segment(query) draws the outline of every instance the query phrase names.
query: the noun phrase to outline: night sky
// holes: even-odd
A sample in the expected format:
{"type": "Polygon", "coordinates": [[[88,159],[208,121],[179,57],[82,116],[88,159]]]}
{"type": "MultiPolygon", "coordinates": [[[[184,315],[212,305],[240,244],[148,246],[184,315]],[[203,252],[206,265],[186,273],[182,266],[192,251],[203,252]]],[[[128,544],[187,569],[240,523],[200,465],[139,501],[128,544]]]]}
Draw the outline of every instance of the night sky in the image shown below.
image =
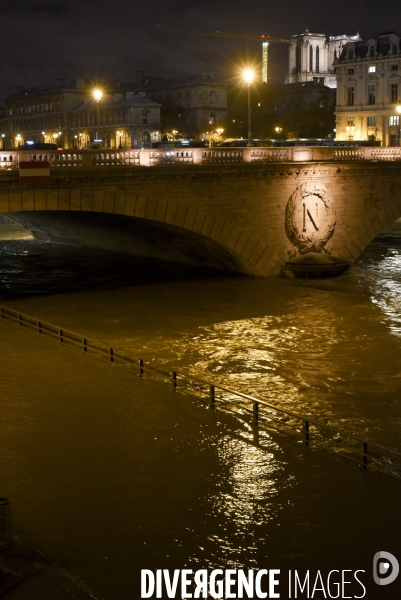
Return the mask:
{"type": "MultiPolygon", "coordinates": [[[[357,30],[364,39],[375,38],[381,31],[396,30],[401,34],[401,5],[393,0],[348,0],[344,3],[315,0],[248,0],[244,2],[228,0],[35,0],[3,0],[1,8],[2,22],[0,41],[1,58],[0,100],[16,91],[17,86],[31,87],[55,82],[58,77],[67,81],[75,78],[135,80],[135,72],[142,69],[148,75],[168,77],[198,74],[204,69],[215,70],[223,79],[235,78],[241,66],[248,61],[260,59],[259,43],[156,31],[157,25],[161,27],[205,31],[217,30],[228,32],[262,34],[285,38],[302,32],[306,25],[310,31],[329,35],[356,34],[357,30]]],[[[287,46],[283,44],[270,44],[270,81],[283,82],[287,64],[287,46]]]]}

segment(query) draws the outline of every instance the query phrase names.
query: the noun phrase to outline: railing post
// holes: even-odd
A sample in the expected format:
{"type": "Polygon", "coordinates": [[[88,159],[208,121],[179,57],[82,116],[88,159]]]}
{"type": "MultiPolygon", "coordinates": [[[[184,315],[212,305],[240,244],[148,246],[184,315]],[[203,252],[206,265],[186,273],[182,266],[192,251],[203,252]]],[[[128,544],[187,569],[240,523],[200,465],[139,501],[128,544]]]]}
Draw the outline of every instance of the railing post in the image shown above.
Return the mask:
{"type": "Polygon", "coordinates": [[[109,352],[109,357],[110,363],[113,363],[114,361],[114,351],[112,347],[110,347],[109,352]]]}
{"type": "Polygon", "coordinates": [[[253,404],[253,409],[254,421],[257,422],[258,422],[259,418],[259,404],[256,400],[253,404]]]}
{"type": "Polygon", "coordinates": [[[143,359],[139,359],[139,373],[142,378],[144,371],[144,366],[143,359]]]}
{"type": "Polygon", "coordinates": [[[363,468],[366,469],[368,468],[368,446],[367,442],[364,442],[363,445],[363,468]]]}
{"type": "Polygon", "coordinates": [[[304,439],[305,445],[309,445],[310,434],[309,433],[309,421],[304,420],[304,439]]]}
{"type": "Polygon", "coordinates": [[[177,373],[174,371],[172,374],[172,386],[173,391],[176,391],[177,387],[177,373]]]}
{"type": "Polygon", "coordinates": [[[210,385],[210,400],[213,407],[215,403],[215,386],[211,384],[210,385]]]}
{"type": "Polygon", "coordinates": [[[59,329],[59,340],[62,344],[63,340],[63,330],[61,329],[59,329]]]}
{"type": "Polygon", "coordinates": [[[18,325],[21,326],[22,326],[22,318],[21,314],[18,314],[18,325]]]}
{"type": "Polygon", "coordinates": [[[83,348],[83,352],[86,353],[87,351],[87,342],[86,338],[82,338],[83,348]]]}

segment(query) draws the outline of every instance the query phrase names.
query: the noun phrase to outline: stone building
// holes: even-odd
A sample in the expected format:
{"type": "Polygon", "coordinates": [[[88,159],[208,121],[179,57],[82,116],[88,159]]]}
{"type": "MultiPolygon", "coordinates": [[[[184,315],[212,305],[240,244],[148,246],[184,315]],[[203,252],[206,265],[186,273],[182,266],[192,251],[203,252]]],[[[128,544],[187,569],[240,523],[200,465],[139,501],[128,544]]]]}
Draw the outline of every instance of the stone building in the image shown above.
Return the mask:
{"type": "Polygon", "coordinates": [[[227,93],[228,83],[217,80],[214,72],[204,70],[200,76],[195,76],[171,79],[149,78],[143,78],[142,86],[140,85],[143,74],[138,71],[137,78],[138,89],[143,90],[148,97],[162,106],[161,112],[162,130],[165,135],[175,130],[182,138],[195,139],[203,137],[207,131],[214,130],[220,127],[226,129],[227,109],[227,93]]]}
{"type": "Polygon", "coordinates": [[[325,34],[315,33],[310,33],[307,27],[303,33],[291,36],[289,50],[289,70],[284,83],[294,83],[312,81],[314,77],[324,78],[324,84],[331,88],[336,88],[336,74],[333,63],[340,55],[345,44],[351,41],[355,41],[359,39],[359,33],[355,36],[342,35],[338,36],[330,36],[327,40],[325,34]]]}
{"type": "Polygon", "coordinates": [[[21,88],[14,94],[6,98],[5,118],[2,122],[1,143],[4,148],[15,148],[27,142],[36,142],[55,143],[64,148],[86,148],[94,145],[113,148],[150,146],[152,141],[160,141],[160,105],[145,97],[144,93],[136,94],[136,84],[125,84],[115,81],[95,84],[92,80],[79,79],[66,86],[63,80],[58,80],[56,86],[46,86],[28,89],[21,88]],[[94,101],[93,91],[97,87],[102,90],[102,96],[99,102],[94,101]]]}
{"type": "Polygon", "coordinates": [[[151,147],[152,143],[160,141],[160,105],[147,98],[144,93],[126,92],[119,91],[118,93],[105,93],[99,105],[90,97],[72,108],[67,115],[68,147],[89,148],[97,134],[99,140],[95,143],[107,148],[144,148],[151,147]]]}
{"type": "MultiPolygon", "coordinates": [[[[313,81],[277,85],[256,83],[251,86],[251,126],[253,138],[265,140],[272,138],[286,139],[291,138],[326,138],[333,135],[335,125],[334,112],[336,91],[324,84],[324,78],[315,77],[313,81]]],[[[231,86],[228,93],[228,116],[227,135],[231,138],[247,138],[248,132],[248,120],[247,87],[242,83],[231,86]]]]}
{"type": "Polygon", "coordinates": [[[401,80],[401,38],[394,32],[380,34],[377,40],[372,39],[365,41],[360,40],[347,43],[343,49],[341,55],[334,63],[337,73],[338,86],[335,112],[336,118],[336,140],[381,140],[383,146],[391,146],[400,145],[401,80]]]}

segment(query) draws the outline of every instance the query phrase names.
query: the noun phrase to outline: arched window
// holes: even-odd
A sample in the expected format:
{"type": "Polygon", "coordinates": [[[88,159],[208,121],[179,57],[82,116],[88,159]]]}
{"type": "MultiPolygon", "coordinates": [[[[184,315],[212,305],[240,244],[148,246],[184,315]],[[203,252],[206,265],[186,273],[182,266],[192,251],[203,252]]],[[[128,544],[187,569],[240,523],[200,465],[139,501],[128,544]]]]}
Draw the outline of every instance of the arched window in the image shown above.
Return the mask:
{"type": "Polygon", "coordinates": [[[312,72],[313,70],[313,48],[314,47],[310,46],[309,53],[309,71],[312,72]]]}
{"type": "Polygon", "coordinates": [[[320,71],[319,56],[319,48],[317,45],[316,50],[316,58],[315,67],[315,71],[318,72],[320,71]]]}
{"type": "Polygon", "coordinates": [[[142,136],[142,146],[143,148],[147,148],[151,147],[151,136],[149,132],[147,131],[143,131],[142,136]]]}
{"type": "Polygon", "coordinates": [[[296,72],[299,73],[301,72],[301,48],[302,47],[298,46],[296,48],[296,72]]]}
{"type": "Polygon", "coordinates": [[[209,92],[209,104],[216,104],[216,92],[213,90],[209,92]]]}
{"type": "Polygon", "coordinates": [[[210,112],[209,115],[209,124],[214,124],[215,120],[215,114],[214,112],[210,112]]]}

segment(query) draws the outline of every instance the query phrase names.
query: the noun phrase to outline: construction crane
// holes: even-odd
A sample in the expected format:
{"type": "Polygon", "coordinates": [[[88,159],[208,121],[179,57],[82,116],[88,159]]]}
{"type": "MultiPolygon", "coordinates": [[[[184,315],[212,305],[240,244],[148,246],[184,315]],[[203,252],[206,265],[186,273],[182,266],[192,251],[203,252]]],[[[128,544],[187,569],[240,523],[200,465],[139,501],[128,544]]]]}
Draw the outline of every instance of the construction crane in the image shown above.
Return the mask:
{"type": "Polygon", "coordinates": [[[289,44],[290,40],[270,36],[262,34],[263,35],[248,34],[230,33],[226,33],[218,31],[208,31],[204,32],[181,30],[162,28],[157,25],[157,30],[179,33],[198,35],[242,39],[262,41],[262,82],[267,83],[268,67],[268,48],[269,42],[276,42],[289,44]]]}

